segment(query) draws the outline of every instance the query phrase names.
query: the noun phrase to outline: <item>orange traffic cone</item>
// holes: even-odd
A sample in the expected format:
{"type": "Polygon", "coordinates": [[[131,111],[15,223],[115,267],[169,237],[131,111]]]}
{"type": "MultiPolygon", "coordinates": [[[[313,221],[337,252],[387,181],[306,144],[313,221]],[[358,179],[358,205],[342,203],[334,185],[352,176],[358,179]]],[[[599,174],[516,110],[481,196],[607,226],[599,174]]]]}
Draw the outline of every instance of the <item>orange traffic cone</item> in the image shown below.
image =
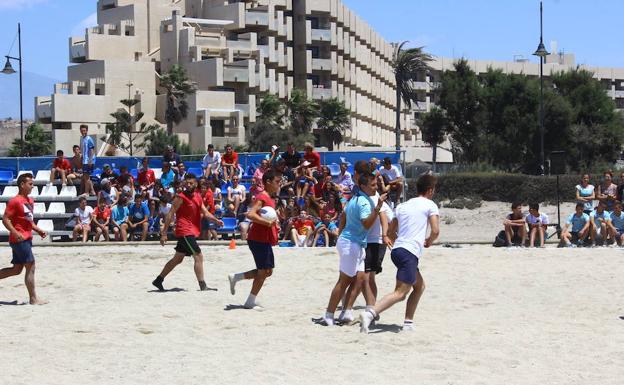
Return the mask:
{"type": "Polygon", "coordinates": [[[236,249],[236,244],[234,239],[231,239],[229,245],[229,249],[232,250],[236,249]]]}

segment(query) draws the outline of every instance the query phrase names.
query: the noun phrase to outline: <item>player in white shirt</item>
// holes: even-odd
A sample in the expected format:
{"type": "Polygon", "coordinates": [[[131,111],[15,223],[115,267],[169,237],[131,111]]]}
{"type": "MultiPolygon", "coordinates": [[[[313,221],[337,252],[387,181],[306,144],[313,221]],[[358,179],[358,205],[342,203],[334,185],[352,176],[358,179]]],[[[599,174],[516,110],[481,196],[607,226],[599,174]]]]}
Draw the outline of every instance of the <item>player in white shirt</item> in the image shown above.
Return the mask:
{"type": "Polygon", "coordinates": [[[423,248],[429,248],[439,235],[439,211],[437,205],[431,200],[435,192],[436,178],[431,175],[426,175],[419,178],[417,182],[417,198],[413,198],[397,207],[394,218],[391,223],[388,233],[391,239],[395,239],[391,255],[392,260],[397,268],[396,283],[395,290],[378,301],[375,306],[360,314],[360,331],[367,333],[372,322],[379,314],[399,302],[404,300],[411,291],[407,302],[403,330],[413,330],[413,317],[424,288],[424,281],[418,269],[419,258],[423,255],[423,248]],[[430,227],[430,236],[426,236],[428,227],[430,227]]]}
{"type": "Polygon", "coordinates": [[[85,196],[81,196],[79,199],[79,207],[75,209],[74,216],[76,223],[74,227],[73,232],[72,240],[76,241],[79,235],[82,235],[82,242],[86,242],[91,228],[90,224],[91,224],[93,209],[92,207],[87,205],[87,200],[85,196]]]}
{"type": "Polygon", "coordinates": [[[536,237],[539,236],[540,238],[540,247],[544,247],[546,231],[549,220],[548,216],[544,213],[539,213],[539,204],[535,203],[531,203],[529,206],[529,215],[527,215],[526,219],[529,229],[529,235],[530,243],[529,248],[534,246],[536,237]]]}
{"type": "Polygon", "coordinates": [[[221,156],[219,152],[214,150],[214,144],[209,144],[207,148],[207,153],[204,157],[202,161],[202,165],[204,172],[204,177],[209,178],[212,176],[218,179],[218,175],[220,170],[221,160],[221,156]]]}

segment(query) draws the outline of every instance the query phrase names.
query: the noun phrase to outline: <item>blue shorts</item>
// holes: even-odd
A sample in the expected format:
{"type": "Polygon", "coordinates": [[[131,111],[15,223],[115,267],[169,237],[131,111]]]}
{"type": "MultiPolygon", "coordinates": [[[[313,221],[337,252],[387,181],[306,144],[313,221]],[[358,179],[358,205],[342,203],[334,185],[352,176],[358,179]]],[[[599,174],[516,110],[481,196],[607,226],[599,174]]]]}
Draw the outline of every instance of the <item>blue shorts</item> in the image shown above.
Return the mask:
{"type": "Polygon", "coordinates": [[[11,263],[15,265],[18,264],[25,264],[34,263],[35,261],[32,251],[32,239],[28,239],[18,243],[12,243],[10,244],[12,251],[12,259],[11,263]]]}
{"type": "Polygon", "coordinates": [[[403,248],[397,248],[392,250],[391,254],[391,258],[397,269],[396,280],[406,283],[413,286],[417,281],[418,263],[419,262],[418,257],[403,248]]]}
{"type": "Polygon", "coordinates": [[[273,250],[270,243],[259,242],[251,240],[247,241],[250,250],[252,253],[257,269],[261,270],[268,269],[272,269],[275,267],[273,250]]]}
{"type": "Polygon", "coordinates": [[[92,174],[94,169],[94,165],[92,164],[83,164],[82,166],[82,170],[83,174],[87,174],[88,175],[92,174]]]}

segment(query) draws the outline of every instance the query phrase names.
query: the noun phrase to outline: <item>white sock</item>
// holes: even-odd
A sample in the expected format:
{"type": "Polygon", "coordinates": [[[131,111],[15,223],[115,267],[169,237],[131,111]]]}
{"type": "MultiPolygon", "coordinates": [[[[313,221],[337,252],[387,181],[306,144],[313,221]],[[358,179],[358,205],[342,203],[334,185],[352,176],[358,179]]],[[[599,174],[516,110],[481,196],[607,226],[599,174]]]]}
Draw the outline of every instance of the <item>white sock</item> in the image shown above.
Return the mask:
{"type": "Polygon", "coordinates": [[[346,319],[353,320],[353,314],[352,309],[347,309],[343,310],[339,318],[342,319],[346,319]]]}
{"type": "Polygon", "coordinates": [[[326,312],[324,318],[325,322],[329,325],[327,326],[332,326],[334,323],[334,313],[326,312]]]}
{"type": "Polygon", "coordinates": [[[234,278],[233,276],[235,282],[236,282],[240,281],[244,279],[244,273],[238,273],[234,274],[234,278]]]}
{"type": "Polygon", "coordinates": [[[373,318],[376,318],[377,316],[377,314],[372,306],[371,307],[367,307],[366,310],[368,312],[373,315],[373,318]]]}
{"type": "Polygon", "coordinates": [[[255,306],[256,302],[256,296],[250,293],[245,303],[246,308],[247,307],[251,307],[255,306]]]}

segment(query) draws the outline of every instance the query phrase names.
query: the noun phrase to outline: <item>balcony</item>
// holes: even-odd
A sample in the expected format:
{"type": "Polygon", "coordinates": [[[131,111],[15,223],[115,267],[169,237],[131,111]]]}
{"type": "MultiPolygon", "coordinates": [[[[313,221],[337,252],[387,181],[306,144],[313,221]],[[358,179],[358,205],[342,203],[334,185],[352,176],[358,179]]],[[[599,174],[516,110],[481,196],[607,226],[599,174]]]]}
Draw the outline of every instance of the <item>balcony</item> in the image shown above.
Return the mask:
{"type": "Polygon", "coordinates": [[[311,29],[311,38],[313,42],[319,42],[317,41],[327,42],[331,42],[331,30],[327,29],[311,29]]]}
{"type": "Polygon", "coordinates": [[[223,73],[223,82],[241,82],[245,83],[249,82],[249,67],[228,67],[224,66],[223,73]]]}
{"type": "Polygon", "coordinates": [[[269,22],[269,20],[268,13],[264,12],[257,12],[247,11],[246,14],[246,25],[248,26],[253,25],[264,26],[268,26],[269,22]]]}
{"type": "Polygon", "coordinates": [[[315,100],[324,100],[331,99],[332,97],[332,89],[330,88],[313,88],[312,91],[312,98],[315,100]]]}
{"type": "Polygon", "coordinates": [[[82,40],[83,41],[78,41],[72,42],[70,49],[71,62],[78,62],[85,61],[86,59],[86,41],[82,40]]]}
{"type": "Polygon", "coordinates": [[[36,114],[37,118],[42,120],[47,119],[52,119],[52,111],[51,104],[52,102],[50,97],[37,97],[35,104],[36,104],[35,109],[36,114]]]}
{"type": "Polygon", "coordinates": [[[332,69],[332,60],[330,59],[326,59],[312,58],[312,70],[315,71],[331,71],[332,69]]]}

